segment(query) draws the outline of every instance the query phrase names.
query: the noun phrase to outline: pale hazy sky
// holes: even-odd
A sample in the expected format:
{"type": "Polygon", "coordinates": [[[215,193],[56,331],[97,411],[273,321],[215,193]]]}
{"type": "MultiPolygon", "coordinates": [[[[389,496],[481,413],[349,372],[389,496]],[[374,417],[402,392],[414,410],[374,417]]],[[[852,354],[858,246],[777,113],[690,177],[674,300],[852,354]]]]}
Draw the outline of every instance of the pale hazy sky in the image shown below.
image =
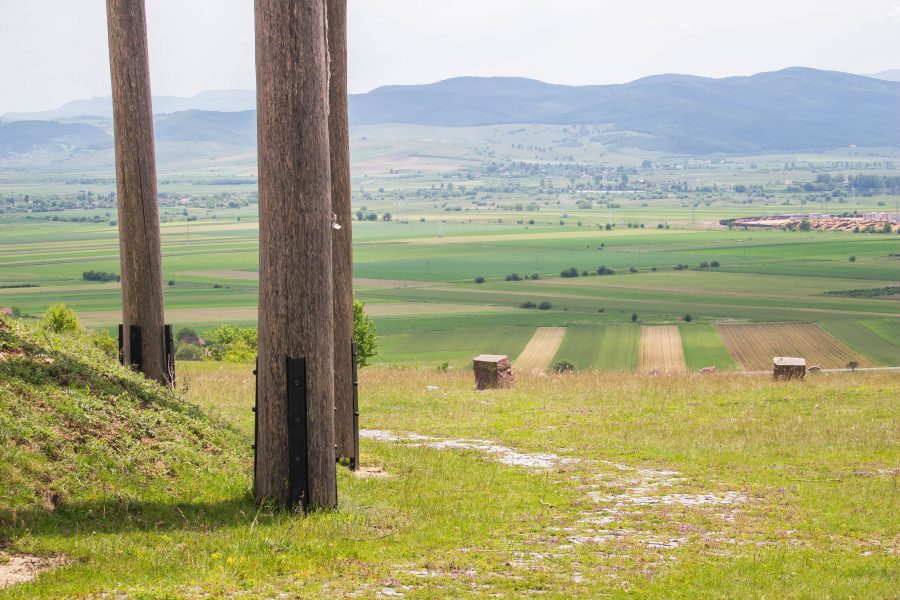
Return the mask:
{"type": "MultiPolygon", "coordinates": [[[[807,66],[866,74],[900,67],[900,0],[350,0],[350,91],[363,92],[384,84],[429,82],[460,75],[499,75],[532,77],[557,84],[623,83],[647,75],[671,72],[711,76],[743,75],[793,66],[807,66]]],[[[50,110],[70,100],[110,94],[104,0],[0,0],[0,112],[50,110]]],[[[189,96],[207,89],[253,88],[253,0],[147,0],[153,94],[189,96]]]]}

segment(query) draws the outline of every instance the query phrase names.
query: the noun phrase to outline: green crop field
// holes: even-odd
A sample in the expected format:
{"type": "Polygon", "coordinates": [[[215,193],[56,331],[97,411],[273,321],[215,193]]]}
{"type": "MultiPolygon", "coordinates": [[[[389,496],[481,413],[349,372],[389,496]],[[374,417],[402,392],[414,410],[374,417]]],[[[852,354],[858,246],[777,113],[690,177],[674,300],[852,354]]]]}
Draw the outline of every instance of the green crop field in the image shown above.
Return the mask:
{"type": "Polygon", "coordinates": [[[680,326],[680,330],[687,369],[697,370],[707,367],[715,367],[719,370],[736,370],[738,366],[725,347],[718,333],[710,323],[685,323],[680,326]]]}
{"type": "Polygon", "coordinates": [[[830,333],[850,347],[855,349],[878,365],[887,366],[895,366],[900,360],[900,338],[894,338],[893,342],[888,338],[880,336],[859,321],[830,320],[822,323],[823,327],[830,333]]]}

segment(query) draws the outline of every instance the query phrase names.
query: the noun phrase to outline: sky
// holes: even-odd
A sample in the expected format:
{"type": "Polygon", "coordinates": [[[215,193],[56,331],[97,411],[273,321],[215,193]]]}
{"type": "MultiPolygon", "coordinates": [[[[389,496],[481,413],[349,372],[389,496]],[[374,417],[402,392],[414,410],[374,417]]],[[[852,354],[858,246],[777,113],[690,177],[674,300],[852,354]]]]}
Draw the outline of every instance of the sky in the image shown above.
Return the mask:
{"type": "MultiPolygon", "coordinates": [[[[679,73],[716,77],[753,74],[797,65],[867,74],[900,67],[900,0],[537,0],[349,0],[350,92],[361,93],[382,85],[426,83],[457,76],[520,76],[571,85],[621,83],[652,74],[679,73]]],[[[51,110],[70,100],[110,95],[105,0],[0,0],[0,113],[51,110]]],[[[152,88],[155,95],[191,96],[205,90],[254,88],[253,0],[146,0],[152,88]]]]}

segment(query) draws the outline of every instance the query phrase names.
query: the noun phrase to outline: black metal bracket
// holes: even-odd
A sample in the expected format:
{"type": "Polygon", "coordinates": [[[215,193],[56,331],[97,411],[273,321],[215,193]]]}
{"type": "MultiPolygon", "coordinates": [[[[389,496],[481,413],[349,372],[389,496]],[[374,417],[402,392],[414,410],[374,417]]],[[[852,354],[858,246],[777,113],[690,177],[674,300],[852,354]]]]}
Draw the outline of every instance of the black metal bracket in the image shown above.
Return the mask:
{"type": "Polygon", "coordinates": [[[286,383],[287,417],[289,476],[289,502],[291,506],[301,505],[305,512],[309,507],[308,455],[307,378],[306,359],[286,357],[286,383]]]}
{"type": "Polygon", "coordinates": [[[354,471],[358,469],[360,461],[359,452],[359,419],[358,390],[359,389],[357,355],[357,345],[355,341],[351,343],[352,377],[352,385],[353,435],[353,455],[351,458],[350,469],[354,471]]]}
{"type": "Polygon", "coordinates": [[[256,363],[256,368],[252,371],[255,378],[255,397],[254,404],[252,411],[254,414],[254,443],[252,444],[252,448],[254,455],[253,482],[253,493],[255,498],[256,492],[256,482],[258,457],[259,423],[259,376],[258,372],[259,366],[259,360],[257,356],[256,363]]]}
{"type": "Polygon", "coordinates": [[[164,337],[166,362],[169,384],[173,386],[175,385],[175,349],[173,331],[172,325],[164,325],[164,337]]]}
{"type": "Polygon", "coordinates": [[[137,325],[129,325],[129,357],[130,363],[135,370],[141,372],[143,371],[142,348],[142,344],[141,327],[137,325]]]}

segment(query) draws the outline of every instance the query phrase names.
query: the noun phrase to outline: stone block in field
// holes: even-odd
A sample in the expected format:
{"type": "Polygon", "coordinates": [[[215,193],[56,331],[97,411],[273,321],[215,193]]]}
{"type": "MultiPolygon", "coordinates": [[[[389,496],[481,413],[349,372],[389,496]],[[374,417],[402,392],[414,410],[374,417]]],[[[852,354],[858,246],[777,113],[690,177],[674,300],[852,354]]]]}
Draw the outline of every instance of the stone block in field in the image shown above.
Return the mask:
{"type": "Polygon", "coordinates": [[[474,369],[476,384],[476,389],[482,390],[509,387],[513,386],[514,380],[511,365],[507,355],[501,355],[483,354],[474,358],[474,369]]]}
{"type": "Polygon", "coordinates": [[[774,378],[778,380],[804,379],[806,372],[806,361],[804,358],[792,357],[773,357],[773,368],[774,378]]]}

